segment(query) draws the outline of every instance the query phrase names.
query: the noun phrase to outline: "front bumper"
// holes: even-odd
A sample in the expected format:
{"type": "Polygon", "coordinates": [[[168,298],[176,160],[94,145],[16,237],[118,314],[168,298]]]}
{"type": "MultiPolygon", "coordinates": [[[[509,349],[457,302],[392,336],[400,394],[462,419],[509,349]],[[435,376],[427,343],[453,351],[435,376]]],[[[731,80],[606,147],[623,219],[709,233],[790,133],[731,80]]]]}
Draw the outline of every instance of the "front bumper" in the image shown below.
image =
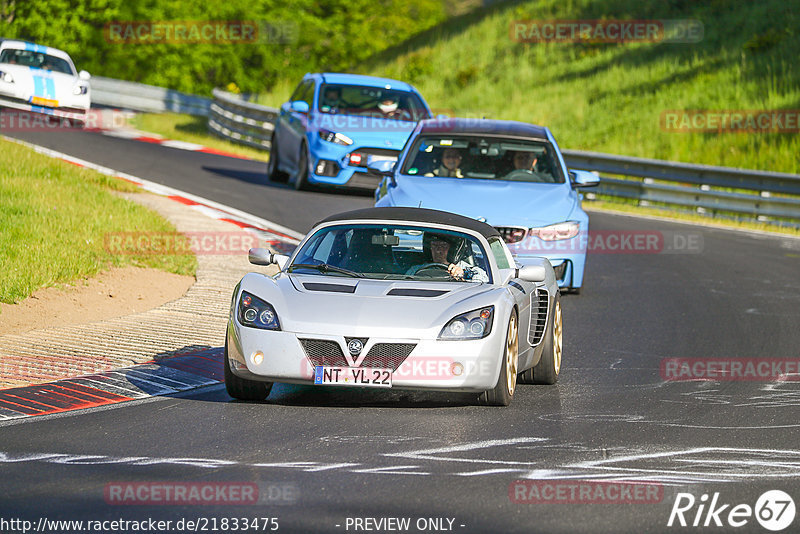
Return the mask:
{"type": "Polygon", "coordinates": [[[53,107],[34,105],[24,100],[1,93],[0,94],[0,107],[9,108],[27,112],[84,122],[86,121],[88,110],[88,106],[85,108],[81,106],[77,105],[53,107]]]}
{"type": "Polygon", "coordinates": [[[399,156],[399,150],[388,149],[384,147],[362,146],[357,145],[341,146],[319,140],[309,142],[310,150],[311,167],[308,178],[309,183],[313,184],[335,186],[343,186],[374,191],[382,179],[382,176],[369,172],[366,165],[376,158],[385,159],[393,155],[399,156]],[[366,158],[362,165],[354,165],[350,163],[349,157],[350,153],[363,153],[366,158]]]}
{"type": "MultiPolygon", "coordinates": [[[[399,339],[380,337],[368,338],[362,353],[368,356],[373,346],[379,344],[415,344],[414,348],[393,373],[393,388],[450,391],[478,392],[493,388],[498,380],[505,343],[505,330],[495,326],[491,333],[481,340],[461,341],[443,341],[423,339],[399,339]]],[[[346,337],[262,330],[241,326],[233,319],[229,324],[227,334],[228,355],[233,373],[242,378],[259,381],[314,384],[314,366],[300,339],[314,339],[338,343],[343,354],[347,351],[346,337]],[[251,356],[260,351],[264,357],[260,364],[255,364],[251,356]]]]}

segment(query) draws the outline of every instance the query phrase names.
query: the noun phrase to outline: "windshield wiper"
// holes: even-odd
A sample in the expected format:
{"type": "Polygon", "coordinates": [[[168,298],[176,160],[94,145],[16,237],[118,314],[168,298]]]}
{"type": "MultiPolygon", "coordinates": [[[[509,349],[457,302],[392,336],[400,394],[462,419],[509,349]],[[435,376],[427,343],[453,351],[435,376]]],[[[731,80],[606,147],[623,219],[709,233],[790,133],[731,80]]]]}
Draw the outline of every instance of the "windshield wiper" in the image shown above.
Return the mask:
{"type": "Polygon", "coordinates": [[[333,272],[347,275],[353,277],[359,278],[363,277],[363,274],[353,271],[324,263],[318,264],[305,264],[301,263],[291,265],[286,272],[292,272],[298,268],[305,268],[314,269],[322,273],[333,272]]]}

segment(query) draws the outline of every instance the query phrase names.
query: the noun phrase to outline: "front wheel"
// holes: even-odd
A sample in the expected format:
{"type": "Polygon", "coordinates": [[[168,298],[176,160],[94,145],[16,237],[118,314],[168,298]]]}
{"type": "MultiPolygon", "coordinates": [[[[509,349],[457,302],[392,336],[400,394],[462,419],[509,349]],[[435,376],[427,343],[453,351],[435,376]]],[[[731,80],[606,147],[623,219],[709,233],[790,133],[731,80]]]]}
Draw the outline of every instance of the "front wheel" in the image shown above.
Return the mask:
{"type": "Polygon", "coordinates": [[[478,399],[480,404],[495,406],[508,406],[513,398],[517,383],[518,361],[518,317],[515,309],[509,319],[505,346],[500,374],[497,383],[493,389],[483,392],[478,399]]]}
{"type": "Polygon", "coordinates": [[[227,340],[226,340],[224,356],[224,379],[227,392],[232,397],[241,400],[258,401],[266,399],[269,394],[273,384],[270,382],[261,382],[244,379],[239,377],[232,372],[229,359],[228,352],[227,340]]]}

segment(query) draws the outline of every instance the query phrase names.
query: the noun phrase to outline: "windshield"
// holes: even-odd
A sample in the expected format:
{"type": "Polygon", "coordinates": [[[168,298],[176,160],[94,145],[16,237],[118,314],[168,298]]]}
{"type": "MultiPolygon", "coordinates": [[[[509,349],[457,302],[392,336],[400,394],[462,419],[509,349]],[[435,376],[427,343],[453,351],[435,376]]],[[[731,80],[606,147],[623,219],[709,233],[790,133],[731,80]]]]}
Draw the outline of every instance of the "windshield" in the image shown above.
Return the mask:
{"type": "Polygon", "coordinates": [[[412,92],[398,90],[354,85],[324,84],[320,87],[318,110],[323,113],[359,116],[394,120],[415,121],[430,118],[428,112],[418,96],[412,92]]]}
{"type": "Polygon", "coordinates": [[[10,64],[14,64],[68,74],[74,74],[70,64],[64,59],[54,56],[34,51],[18,49],[4,49],[0,55],[0,63],[10,64]]]}
{"type": "Polygon", "coordinates": [[[328,276],[355,276],[372,279],[441,281],[452,282],[489,282],[491,278],[485,251],[477,239],[469,235],[457,232],[423,227],[389,225],[347,225],[327,227],[316,232],[304,245],[288,268],[288,272],[319,273],[328,276]]]}
{"type": "Polygon", "coordinates": [[[525,140],[479,136],[436,136],[419,136],[409,153],[402,171],[403,174],[436,177],[451,177],[541,183],[564,183],[565,179],[554,153],[554,148],[547,141],[525,140]]]}

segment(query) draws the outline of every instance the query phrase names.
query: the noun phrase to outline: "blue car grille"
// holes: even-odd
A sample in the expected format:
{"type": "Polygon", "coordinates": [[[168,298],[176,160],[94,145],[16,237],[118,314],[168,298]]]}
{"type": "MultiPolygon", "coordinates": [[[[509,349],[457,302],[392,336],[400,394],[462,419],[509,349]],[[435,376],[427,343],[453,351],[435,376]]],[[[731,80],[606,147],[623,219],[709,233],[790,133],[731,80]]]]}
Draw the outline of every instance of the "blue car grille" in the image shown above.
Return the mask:
{"type": "Polygon", "coordinates": [[[527,234],[527,228],[519,227],[496,227],[496,228],[506,243],[515,243],[519,242],[523,240],[527,234]]]}

